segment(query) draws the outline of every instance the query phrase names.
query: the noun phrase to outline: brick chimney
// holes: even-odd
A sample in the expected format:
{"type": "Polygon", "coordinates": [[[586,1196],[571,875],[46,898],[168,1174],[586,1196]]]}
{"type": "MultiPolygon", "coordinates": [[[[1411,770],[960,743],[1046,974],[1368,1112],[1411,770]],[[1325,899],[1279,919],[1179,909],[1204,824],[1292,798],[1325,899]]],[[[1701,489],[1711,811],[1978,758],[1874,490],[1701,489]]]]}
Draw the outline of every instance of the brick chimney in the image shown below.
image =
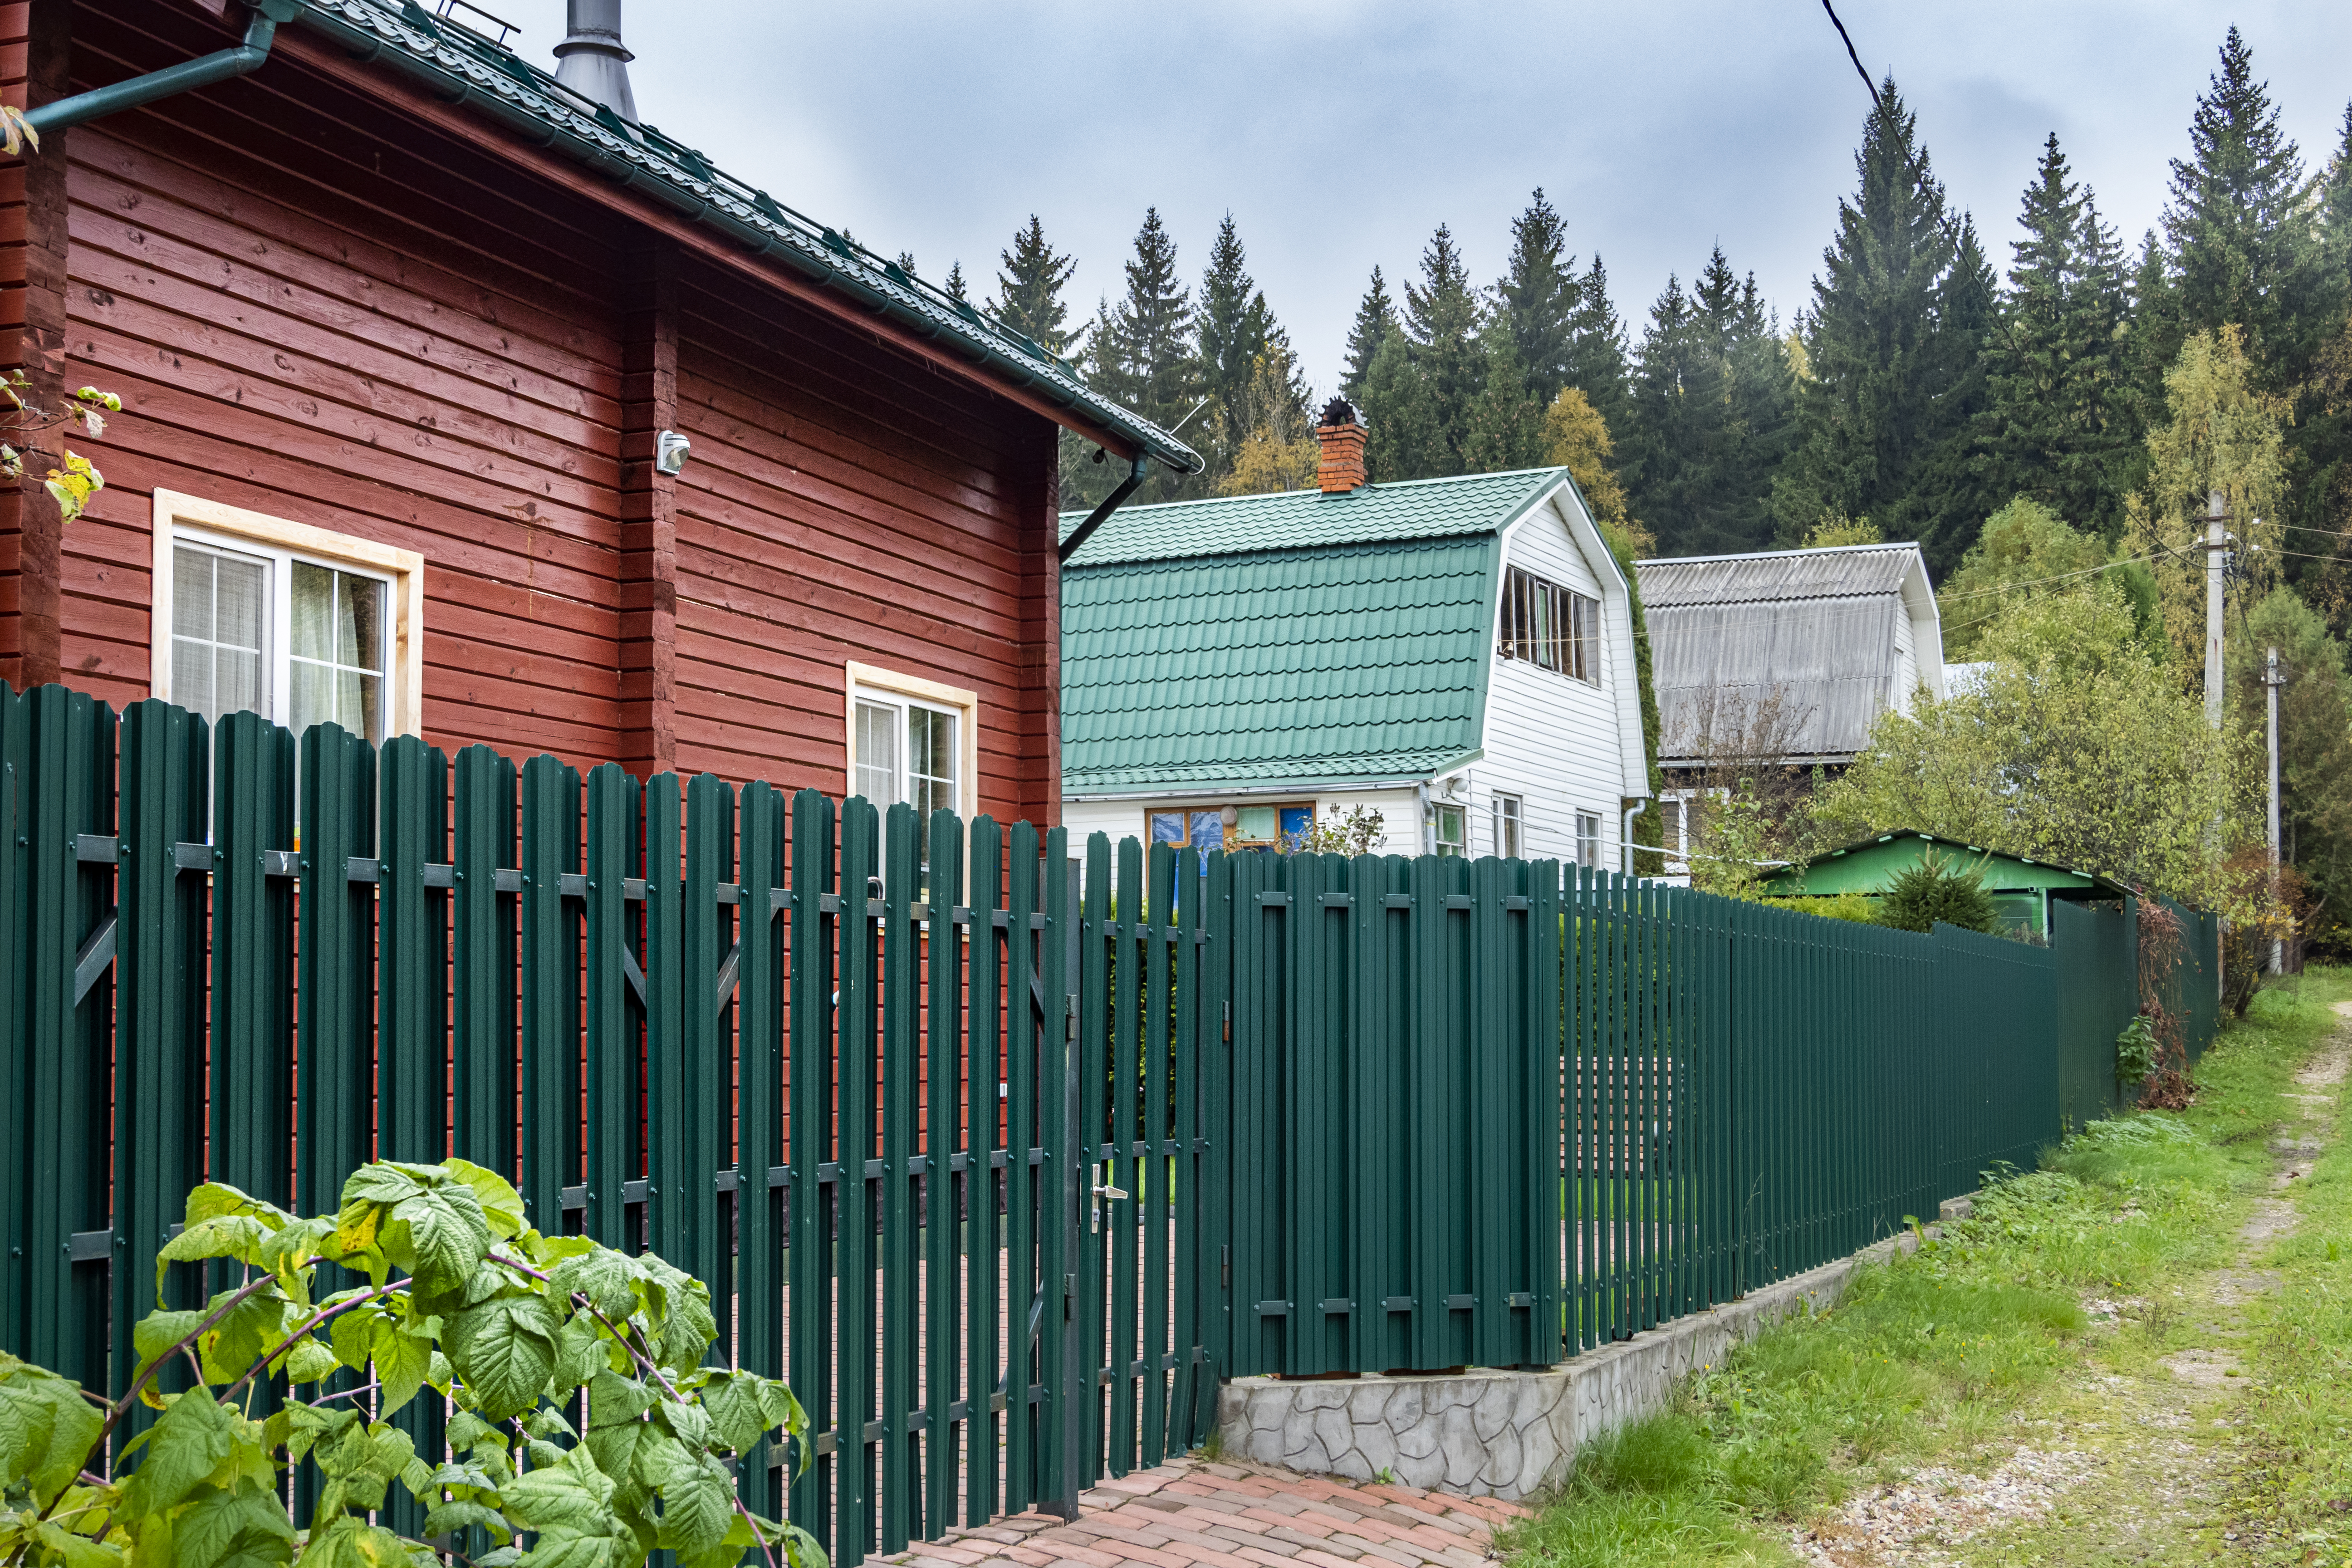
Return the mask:
{"type": "Polygon", "coordinates": [[[1349,493],[1367,483],[1365,455],[1366,432],[1354,408],[1344,397],[1334,397],[1321,414],[1317,434],[1320,448],[1318,469],[1318,487],[1327,495],[1349,493]]]}

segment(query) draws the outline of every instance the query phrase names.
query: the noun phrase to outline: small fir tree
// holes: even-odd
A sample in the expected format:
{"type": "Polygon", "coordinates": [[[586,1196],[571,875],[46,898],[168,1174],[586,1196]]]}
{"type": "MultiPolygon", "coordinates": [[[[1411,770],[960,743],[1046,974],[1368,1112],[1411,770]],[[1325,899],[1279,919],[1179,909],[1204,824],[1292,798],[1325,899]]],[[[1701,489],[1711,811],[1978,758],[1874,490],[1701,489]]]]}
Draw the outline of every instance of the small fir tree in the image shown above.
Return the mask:
{"type": "Polygon", "coordinates": [[[1528,394],[1538,409],[1548,408],[1572,374],[1577,309],[1580,302],[1573,257],[1565,257],[1565,223],[1539,187],[1533,192],[1529,206],[1511,223],[1512,244],[1506,275],[1493,288],[1496,316],[1511,341],[1528,394]]]}
{"type": "Polygon", "coordinates": [[[1347,367],[1341,378],[1341,393],[1352,402],[1360,402],[1372,361],[1388,337],[1399,329],[1393,302],[1389,295],[1380,266],[1373,267],[1370,283],[1357,310],[1346,345],[1347,367]]]}
{"type": "MultiPolygon", "coordinates": [[[[1075,256],[1055,251],[1044,235],[1040,218],[1034,213],[1025,226],[1016,231],[1012,246],[1001,253],[996,298],[990,308],[998,320],[1055,354],[1066,354],[1072,351],[1072,334],[1067,327],[1068,309],[1061,295],[1078,264],[1075,256]]],[[[950,291],[962,298],[960,263],[952,277],[950,291]]]]}

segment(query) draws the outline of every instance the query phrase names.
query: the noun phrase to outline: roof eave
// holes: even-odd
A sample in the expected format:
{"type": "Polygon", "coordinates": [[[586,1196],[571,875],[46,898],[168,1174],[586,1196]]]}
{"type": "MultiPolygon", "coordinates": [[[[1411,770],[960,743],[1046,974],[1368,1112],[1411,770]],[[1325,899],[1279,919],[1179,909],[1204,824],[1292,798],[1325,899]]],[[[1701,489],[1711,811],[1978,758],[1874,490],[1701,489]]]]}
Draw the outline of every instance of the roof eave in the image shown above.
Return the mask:
{"type": "Polygon", "coordinates": [[[1180,473],[1198,473],[1206,460],[1173,436],[1087,388],[1081,381],[926,302],[917,290],[761,212],[747,195],[714,178],[706,181],[656,153],[595,125],[586,116],[550,102],[551,112],[536,111],[517,100],[526,91],[547,97],[553,79],[525,62],[517,62],[548,85],[502,75],[482,63],[480,79],[443,62],[437,51],[455,48],[356,24],[341,13],[359,9],[385,27],[415,28],[362,0],[305,0],[297,17],[362,64],[381,58],[421,80],[445,103],[480,110],[526,136],[661,203],[689,223],[703,225],[870,310],[924,340],[943,340],[998,384],[1008,384],[1057,410],[1057,422],[1128,445],[1180,473]]]}

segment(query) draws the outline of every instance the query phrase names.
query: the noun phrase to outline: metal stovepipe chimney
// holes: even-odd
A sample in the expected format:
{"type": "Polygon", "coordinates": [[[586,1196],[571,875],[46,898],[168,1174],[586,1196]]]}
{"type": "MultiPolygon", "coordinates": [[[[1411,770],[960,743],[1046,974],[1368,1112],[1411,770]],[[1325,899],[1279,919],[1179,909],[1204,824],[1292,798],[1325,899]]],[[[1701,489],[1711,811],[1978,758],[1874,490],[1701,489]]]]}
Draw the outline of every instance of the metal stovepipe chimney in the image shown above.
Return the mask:
{"type": "Polygon", "coordinates": [[[553,50],[560,62],[556,74],[557,82],[611,110],[634,125],[638,120],[625,64],[634,58],[623,46],[621,35],[621,0],[567,0],[567,36],[553,50]]]}

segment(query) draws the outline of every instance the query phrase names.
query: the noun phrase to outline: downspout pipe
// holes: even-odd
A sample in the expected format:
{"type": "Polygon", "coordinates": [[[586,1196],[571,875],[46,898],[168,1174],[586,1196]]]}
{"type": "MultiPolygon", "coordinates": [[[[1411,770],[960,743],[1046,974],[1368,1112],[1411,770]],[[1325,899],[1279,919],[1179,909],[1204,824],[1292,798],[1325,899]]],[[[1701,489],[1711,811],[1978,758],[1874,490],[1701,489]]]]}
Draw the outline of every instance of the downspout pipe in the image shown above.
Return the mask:
{"type": "Polygon", "coordinates": [[[1101,524],[1108,520],[1144,480],[1147,476],[1150,458],[1139,452],[1133,459],[1130,475],[1115,489],[1058,547],[1058,560],[1066,563],[1101,524]]]}
{"type": "Polygon", "coordinates": [[[1624,809],[1622,816],[1622,860],[1621,865],[1622,873],[1628,876],[1633,875],[1633,858],[1636,848],[1648,847],[1636,845],[1633,838],[1633,820],[1649,810],[1652,803],[1648,797],[1643,797],[1633,805],[1624,809]]]}
{"type": "Polygon", "coordinates": [[[291,21],[301,9],[301,0],[260,0],[247,25],[242,45],[43,105],[27,112],[26,122],[37,135],[76,125],[252,72],[268,58],[278,26],[291,21]]]}

